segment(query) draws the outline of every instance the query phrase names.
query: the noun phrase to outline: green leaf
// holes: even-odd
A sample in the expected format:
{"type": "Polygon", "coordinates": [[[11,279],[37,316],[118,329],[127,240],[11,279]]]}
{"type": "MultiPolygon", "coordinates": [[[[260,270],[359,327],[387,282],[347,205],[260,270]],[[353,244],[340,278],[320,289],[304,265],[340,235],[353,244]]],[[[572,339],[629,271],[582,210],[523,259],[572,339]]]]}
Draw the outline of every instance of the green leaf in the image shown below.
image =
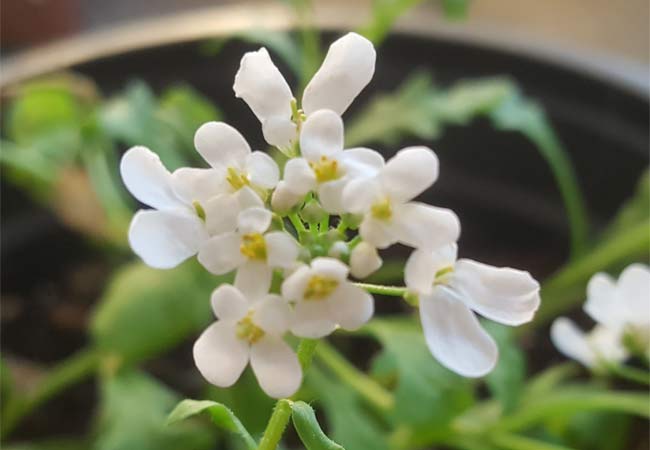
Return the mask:
{"type": "Polygon", "coordinates": [[[101,387],[102,401],[95,450],[175,450],[179,449],[190,450],[207,450],[215,447],[215,434],[213,430],[195,422],[188,422],[169,428],[165,423],[168,413],[178,401],[177,396],[152,378],[140,372],[134,371],[126,371],[103,380],[101,387]]]}
{"type": "Polygon", "coordinates": [[[98,346],[106,351],[114,353],[128,362],[149,358],[179,343],[190,335],[199,331],[213,319],[209,303],[210,293],[219,284],[224,281],[225,277],[213,277],[194,261],[189,261],[174,269],[170,270],[156,270],[139,263],[133,263],[125,266],[115,274],[94,314],[91,324],[91,332],[98,346]]]}
{"type": "MultiPolygon", "coordinates": [[[[562,439],[573,448],[599,450],[622,450],[630,448],[630,428],[633,418],[629,416],[613,413],[578,413],[569,418],[568,422],[561,432],[562,439]]],[[[551,426],[557,427],[557,424],[551,419],[551,426]]]]}
{"type": "Polygon", "coordinates": [[[5,450],[88,450],[88,442],[80,439],[47,439],[49,440],[40,441],[17,443],[1,447],[5,450]]]}
{"type": "Polygon", "coordinates": [[[396,20],[409,10],[423,1],[421,0],[374,0],[372,4],[372,8],[371,12],[372,16],[369,22],[361,28],[358,32],[363,35],[371,41],[377,46],[385,39],[396,20]]]}
{"type": "Polygon", "coordinates": [[[614,238],[618,235],[624,233],[650,218],[650,171],[646,170],[641,176],[637,184],[637,188],[635,194],[621,206],[615,218],[608,226],[601,236],[600,240],[606,240],[614,238]]]}
{"type": "Polygon", "coordinates": [[[502,405],[504,412],[507,413],[515,409],[518,403],[524,387],[526,366],[523,352],[518,348],[512,328],[508,327],[489,321],[483,321],[483,325],[495,340],[499,348],[499,359],[496,367],[486,378],[487,385],[494,397],[498,399],[502,405]]]}
{"type": "Polygon", "coordinates": [[[240,436],[248,450],[256,450],[257,444],[235,414],[228,408],[222,404],[212,401],[206,400],[202,401],[186,399],[179,403],[169,415],[167,421],[168,425],[174,424],[196,415],[203,413],[207,413],[210,417],[213,423],[220,428],[240,436]]]}
{"type": "Polygon", "coordinates": [[[292,418],[294,426],[302,442],[305,446],[306,450],[344,450],[342,446],[334,442],[325,435],[320,426],[316,418],[313,408],[302,401],[292,403],[292,418]]]}
{"type": "Polygon", "coordinates": [[[445,15],[448,19],[455,20],[466,19],[471,1],[472,0],[442,0],[442,5],[445,15]]]}

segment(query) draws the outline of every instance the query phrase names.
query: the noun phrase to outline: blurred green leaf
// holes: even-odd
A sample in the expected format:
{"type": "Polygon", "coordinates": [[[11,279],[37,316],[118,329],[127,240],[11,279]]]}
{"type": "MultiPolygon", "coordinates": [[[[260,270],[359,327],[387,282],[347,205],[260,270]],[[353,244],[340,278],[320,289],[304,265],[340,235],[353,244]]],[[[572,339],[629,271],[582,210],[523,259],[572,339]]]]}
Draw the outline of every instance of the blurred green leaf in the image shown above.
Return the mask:
{"type": "Polygon", "coordinates": [[[12,444],[7,446],[3,445],[4,450],[88,450],[88,442],[81,439],[51,439],[47,440],[12,444]]]}
{"type": "Polygon", "coordinates": [[[396,20],[409,10],[423,1],[421,0],[375,0],[372,2],[371,17],[370,21],[357,31],[371,41],[377,46],[385,39],[396,20]]]}
{"type": "Polygon", "coordinates": [[[646,170],[641,176],[638,182],[636,191],[633,196],[624,203],[618,211],[616,216],[608,226],[601,236],[602,241],[614,238],[618,235],[626,232],[630,229],[645,221],[650,218],[650,171],[646,170]]]}
{"type": "Polygon", "coordinates": [[[313,408],[309,405],[301,401],[292,403],[292,418],[294,426],[302,442],[305,446],[306,450],[344,450],[342,446],[334,442],[325,435],[320,426],[316,418],[313,408]]]}
{"type": "Polygon", "coordinates": [[[102,299],[95,312],[91,324],[91,331],[97,345],[104,350],[114,353],[127,361],[139,360],[149,358],[179,343],[193,333],[197,333],[213,319],[209,303],[210,292],[219,284],[224,281],[224,277],[215,277],[209,274],[194,261],[189,261],[172,270],[156,270],[139,263],[128,264],[119,270],[109,284],[102,299]]]}
{"type": "Polygon", "coordinates": [[[103,380],[101,387],[102,401],[95,450],[205,450],[214,448],[215,434],[212,430],[197,422],[188,422],[169,428],[165,423],[167,415],[178,401],[177,396],[154,379],[140,372],[134,371],[125,371],[103,380]]]}
{"type": "Polygon", "coordinates": [[[257,448],[257,444],[235,414],[228,408],[222,404],[212,401],[206,400],[202,401],[186,399],[179,403],[169,415],[166,424],[171,425],[201,413],[207,413],[214,424],[223,429],[241,437],[247,449],[254,450],[257,448]]]}
{"type": "MultiPolygon", "coordinates": [[[[579,413],[574,415],[569,419],[561,433],[563,440],[569,444],[572,448],[598,450],[624,450],[629,448],[630,440],[630,426],[632,421],[632,417],[619,414],[609,413],[579,413]]],[[[553,426],[552,418],[549,425],[553,426]]]]}
{"type": "Polygon", "coordinates": [[[395,319],[375,319],[366,326],[367,331],[377,338],[383,346],[381,357],[384,366],[382,372],[386,372],[388,366],[394,371],[397,382],[395,393],[396,403],[391,415],[393,421],[398,424],[409,424],[414,430],[430,435],[445,432],[451,420],[473,404],[473,390],[471,382],[442,367],[433,357],[426,346],[421,329],[415,320],[408,318],[397,318],[395,319]],[[421,405],[413,409],[414,404],[421,405]]]}
{"type": "Polygon", "coordinates": [[[463,19],[467,17],[468,12],[471,0],[441,0],[443,9],[445,15],[448,19],[457,20],[463,19]]]}
{"type": "Polygon", "coordinates": [[[499,349],[499,359],[497,365],[494,370],[487,375],[486,380],[487,385],[494,397],[499,400],[505,413],[507,413],[515,409],[518,403],[524,387],[526,367],[524,355],[518,346],[514,334],[513,329],[490,321],[483,321],[483,326],[497,342],[499,349]]]}

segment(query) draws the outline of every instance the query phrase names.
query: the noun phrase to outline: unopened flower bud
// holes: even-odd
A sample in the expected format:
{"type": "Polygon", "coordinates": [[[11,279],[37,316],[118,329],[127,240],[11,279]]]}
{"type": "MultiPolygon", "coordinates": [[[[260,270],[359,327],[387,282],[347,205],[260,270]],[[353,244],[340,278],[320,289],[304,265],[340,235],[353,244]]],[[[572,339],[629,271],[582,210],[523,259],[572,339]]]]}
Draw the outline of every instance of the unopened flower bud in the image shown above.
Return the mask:
{"type": "Polygon", "coordinates": [[[382,264],[382,260],[378,253],[376,248],[366,242],[362,242],[355,246],[350,255],[350,269],[351,273],[355,278],[360,279],[365,278],[380,268],[382,264]]]}

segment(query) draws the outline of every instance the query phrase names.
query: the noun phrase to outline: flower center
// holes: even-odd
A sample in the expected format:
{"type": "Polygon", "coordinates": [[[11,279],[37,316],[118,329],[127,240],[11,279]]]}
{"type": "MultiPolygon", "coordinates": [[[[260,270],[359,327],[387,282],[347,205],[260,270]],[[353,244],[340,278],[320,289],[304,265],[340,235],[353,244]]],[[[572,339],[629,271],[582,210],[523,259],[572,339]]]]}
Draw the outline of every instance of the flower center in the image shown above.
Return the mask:
{"type": "Polygon", "coordinates": [[[266,260],[267,254],[265,241],[263,235],[259,233],[252,233],[248,234],[244,234],[242,237],[242,242],[240,246],[240,252],[247,257],[251,259],[262,260],[266,260]]]}
{"type": "Polygon", "coordinates": [[[392,216],[392,210],[390,202],[388,198],[385,199],[372,205],[371,208],[371,213],[374,218],[381,220],[390,220],[392,216]]]}
{"type": "Polygon", "coordinates": [[[236,336],[241,339],[246,340],[249,344],[253,344],[260,340],[265,334],[264,330],[263,330],[254,323],[252,319],[253,312],[251,311],[242,319],[236,324],[236,336]]]}
{"type": "Polygon", "coordinates": [[[447,284],[451,275],[452,274],[454,270],[453,266],[449,266],[441,269],[436,272],[434,282],[434,286],[437,285],[447,284]]]}
{"type": "Polygon", "coordinates": [[[313,275],[310,279],[305,289],[303,296],[305,300],[321,300],[329,296],[339,285],[339,281],[333,278],[325,277],[318,275],[313,275]]]}
{"type": "Polygon", "coordinates": [[[236,192],[245,186],[250,186],[250,181],[247,176],[248,175],[238,169],[232,167],[228,167],[227,172],[226,179],[231,186],[236,192]]]}
{"type": "Polygon", "coordinates": [[[313,171],[315,175],[316,179],[318,183],[322,183],[334,180],[340,177],[338,169],[338,163],[336,160],[330,159],[325,156],[321,156],[318,162],[310,162],[309,164],[313,171]]]}

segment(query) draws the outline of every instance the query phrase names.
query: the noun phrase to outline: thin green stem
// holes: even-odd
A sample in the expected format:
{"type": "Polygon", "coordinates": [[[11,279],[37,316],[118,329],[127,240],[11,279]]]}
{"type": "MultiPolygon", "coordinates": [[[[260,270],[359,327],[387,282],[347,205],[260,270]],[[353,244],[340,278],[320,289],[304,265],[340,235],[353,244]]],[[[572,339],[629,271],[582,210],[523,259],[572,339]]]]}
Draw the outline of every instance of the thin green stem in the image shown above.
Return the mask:
{"type": "Polygon", "coordinates": [[[342,219],[340,219],[340,220],[337,227],[336,226],[336,231],[343,235],[347,230],[348,229],[348,225],[346,221],[342,219]]]}
{"type": "Polygon", "coordinates": [[[91,375],[98,367],[100,360],[100,352],[94,349],[86,349],[75,354],[65,360],[49,371],[47,376],[38,386],[33,393],[21,398],[15,398],[8,404],[3,418],[2,418],[0,435],[3,441],[10,434],[23,418],[36,408],[66,388],[81,381],[91,375]]]}
{"type": "Polygon", "coordinates": [[[348,246],[350,249],[351,250],[357,245],[361,242],[362,239],[360,235],[358,235],[356,236],[348,242],[348,246]]]}
{"type": "Polygon", "coordinates": [[[328,214],[326,214],[319,224],[319,227],[320,233],[324,233],[328,231],[329,229],[329,220],[330,218],[328,214]]]}
{"type": "Polygon", "coordinates": [[[637,383],[646,385],[650,385],[650,374],[646,371],[623,365],[613,364],[607,364],[606,367],[608,369],[609,373],[623,379],[637,383]]]}
{"type": "Polygon", "coordinates": [[[393,408],[394,403],[394,399],[393,395],[374,380],[354,366],[331,346],[327,342],[322,341],[316,350],[316,357],[342,381],[349,385],[353,389],[370,404],[381,411],[387,411],[393,408]]]}
{"type": "Polygon", "coordinates": [[[307,371],[310,366],[313,359],[314,354],[319,341],[315,339],[302,339],[298,345],[297,354],[303,373],[307,371]]]}
{"type": "Polygon", "coordinates": [[[298,233],[302,232],[306,232],[306,229],[303,222],[302,221],[299,217],[297,213],[292,213],[287,215],[287,216],[298,233]]]}
{"type": "Polygon", "coordinates": [[[490,436],[490,441],[501,449],[508,450],[572,450],[572,448],[556,444],[553,444],[542,441],[519,435],[510,433],[496,433],[490,436]]]}
{"type": "Polygon", "coordinates": [[[405,297],[408,293],[407,287],[397,286],[388,286],[380,285],[365,283],[354,283],[356,286],[361,288],[370,293],[375,294],[390,296],[405,297]]]}
{"type": "Polygon", "coordinates": [[[292,402],[287,399],[280,399],[277,402],[259,445],[258,450],[275,450],[277,447],[287,426],[291,416],[291,408],[292,402]]]}

